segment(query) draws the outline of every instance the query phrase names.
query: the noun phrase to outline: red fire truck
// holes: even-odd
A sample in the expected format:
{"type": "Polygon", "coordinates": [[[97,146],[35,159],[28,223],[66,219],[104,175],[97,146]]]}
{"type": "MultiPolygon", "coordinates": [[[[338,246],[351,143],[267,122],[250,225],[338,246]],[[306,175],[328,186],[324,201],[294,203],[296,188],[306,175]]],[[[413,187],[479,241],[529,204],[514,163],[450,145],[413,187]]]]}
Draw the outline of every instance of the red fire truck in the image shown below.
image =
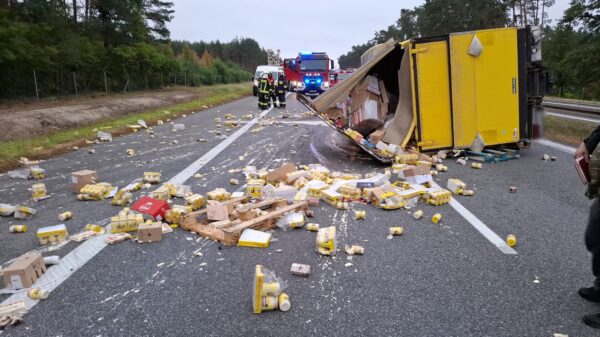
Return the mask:
{"type": "Polygon", "coordinates": [[[325,52],[318,52],[302,51],[296,58],[284,59],[284,73],[290,90],[302,93],[309,96],[315,96],[329,89],[329,71],[334,68],[334,63],[325,52]]]}

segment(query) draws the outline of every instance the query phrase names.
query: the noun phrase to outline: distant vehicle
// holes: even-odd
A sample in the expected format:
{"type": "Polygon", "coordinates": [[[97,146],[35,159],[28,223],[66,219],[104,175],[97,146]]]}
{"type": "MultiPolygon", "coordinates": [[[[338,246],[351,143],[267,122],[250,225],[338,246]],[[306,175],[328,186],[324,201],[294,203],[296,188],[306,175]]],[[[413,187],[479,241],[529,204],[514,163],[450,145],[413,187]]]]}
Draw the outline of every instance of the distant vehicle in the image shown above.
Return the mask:
{"type": "Polygon", "coordinates": [[[261,74],[265,72],[267,73],[271,73],[276,81],[278,78],[279,72],[283,72],[283,68],[281,66],[277,66],[259,65],[256,69],[255,74],[253,78],[253,95],[256,96],[258,95],[258,79],[260,78],[261,74]]]}
{"type": "Polygon", "coordinates": [[[292,91],[299,92],[309,96],[317,96],[330,88],[329,76],[330,70],[334,68],[334,63],[325,52],[315,52],[305,51],[299,53],[296,58],[284,59],[284,73],[288,82],[288,88],[292,91]]]}
{"type": "Polygon", "coordinates": [[[330,77],[329,75],[330,81],[330,87],[332,87],[350,77],[354,71],[354,69],[342,69],[344,70],[337,69],[339,70],[331,71],[330,73],[330,77]]]}

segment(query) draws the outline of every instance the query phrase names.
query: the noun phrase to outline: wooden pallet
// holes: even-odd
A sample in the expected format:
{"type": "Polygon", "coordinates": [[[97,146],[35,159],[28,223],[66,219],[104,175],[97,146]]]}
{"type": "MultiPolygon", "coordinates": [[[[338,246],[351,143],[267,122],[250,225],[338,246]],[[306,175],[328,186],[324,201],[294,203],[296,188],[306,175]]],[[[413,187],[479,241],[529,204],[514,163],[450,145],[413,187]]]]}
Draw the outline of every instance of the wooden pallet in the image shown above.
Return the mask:
{"type": "MultiPolygon", "coordinates": [[[[247,209],[266,208],[264,211],[268,213],[246,221],[238,219],[235,210],[231,215],[229,220],[211,222],[206,219],[206,209],[189,214],[183,217],[182,228],[196,233],[202,236],[214,239],[228,246],[233,246],[237,243],[243,230],[249,228],[257,230],[268,230],[276,227],[276,221],[287,212],[301,210],[306,210],[308,205],[306,201],[296,202],[290,205],[276,207],[281,204],[282,199],[269,199],[253,204],[243,204],[247,209]]],[[[235,204],[240,202],[232,202],[235,204]]]]}
{"type": "Polygon", "coordinates": [[[481,152],[467,150],[466,153],[469,159],[482,162],[491,163],[505,161],[514,159],[518,159],[520,156],[517,150],[504,148],[497,149],[499,150],[491,149],[485,149],[481,152]]]}

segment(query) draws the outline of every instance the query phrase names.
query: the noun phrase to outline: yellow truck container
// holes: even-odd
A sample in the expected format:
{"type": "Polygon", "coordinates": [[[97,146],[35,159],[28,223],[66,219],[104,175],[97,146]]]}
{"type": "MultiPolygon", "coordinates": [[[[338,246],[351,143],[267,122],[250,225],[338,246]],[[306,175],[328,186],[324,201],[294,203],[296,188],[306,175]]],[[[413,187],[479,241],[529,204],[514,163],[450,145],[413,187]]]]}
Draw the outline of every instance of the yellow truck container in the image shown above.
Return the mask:
{"type": "Polygon", "coordinates": [[[533,139],[541,125],[534,125],[534,112],[538,111],[545,88],[545,73],[539,50],[539,29],[510,27],[457,33],[431,38],[420,38],[399,42],[391,40],[371,48],[361,58],[362,65],[347,79],[312,101],[300,96],[300,100],[330,125],[346,135],[367,152],[384,162],[391,162],[394,157],[390,150],[414,147],[421,151],[470,148],[475,139],[482,139],[485,146],[515,144],[533,139]]]}

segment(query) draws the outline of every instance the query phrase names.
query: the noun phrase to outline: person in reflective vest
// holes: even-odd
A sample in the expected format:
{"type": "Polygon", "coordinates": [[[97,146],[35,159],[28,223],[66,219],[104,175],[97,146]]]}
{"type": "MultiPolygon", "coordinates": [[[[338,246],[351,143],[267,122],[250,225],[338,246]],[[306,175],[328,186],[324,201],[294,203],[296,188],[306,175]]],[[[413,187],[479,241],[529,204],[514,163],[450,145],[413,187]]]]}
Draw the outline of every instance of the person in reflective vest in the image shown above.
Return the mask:
{"type": "Polygon", "coordinates": [[[276,93],[279,103],[279,107],[281,108],[285,108],[286,106],[286,97],[287,85],[285,77],[283,73],[279,73],[279,74],[276,86],[276,93]]]}
{"type": "Polygon", "coordinates": [[[275,88],[275,81],[273,76],[272,73],[269,73],[268,75],[269,89],[269,100],[268,98],[269,107],[274,106],[276,101],[275,88]]]}
{"type": "Polygon", "coordinates": [[[269,105],[270,95],[270,85],[266,74],[262,73],[259,80],[258,85],[258,105],[259,109],[264,110],[268,109],[269,105]]]}

